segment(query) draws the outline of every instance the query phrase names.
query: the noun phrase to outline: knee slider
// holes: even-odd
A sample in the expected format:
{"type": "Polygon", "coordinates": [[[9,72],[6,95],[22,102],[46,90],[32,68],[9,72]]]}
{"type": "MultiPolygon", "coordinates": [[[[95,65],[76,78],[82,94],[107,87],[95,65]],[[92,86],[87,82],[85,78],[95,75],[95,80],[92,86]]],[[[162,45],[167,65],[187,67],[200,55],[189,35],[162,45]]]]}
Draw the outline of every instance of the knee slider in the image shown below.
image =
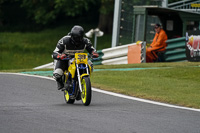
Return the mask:
{"type": "Polygon", "coordinates": [[[57,80],[61,78],[63,74],[63,70],[61,69],[56,69],[53,74],[54,79],[57,80]]]}
{"type": "Polygon", "coordinates": [[[53,74],[54,79],[56,79],[56,80],[61,78],[62,76],[56,73],[53,74]]]}

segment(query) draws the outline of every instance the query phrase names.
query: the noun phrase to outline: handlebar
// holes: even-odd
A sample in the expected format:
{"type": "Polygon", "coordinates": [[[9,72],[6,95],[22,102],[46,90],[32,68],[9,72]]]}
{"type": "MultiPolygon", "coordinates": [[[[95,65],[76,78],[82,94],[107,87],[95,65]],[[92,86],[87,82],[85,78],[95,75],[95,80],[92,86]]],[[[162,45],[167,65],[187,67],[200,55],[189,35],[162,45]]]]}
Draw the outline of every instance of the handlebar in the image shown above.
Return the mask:
{"type": "MultiPolygon", "coordinates": [[[[95,58],[92,54],[89,54],[88,57],[90,59],[93,61],[94,60],[98,60],[98,57],[95,58]]],[[[66,56],[68,57],[65,58],[60,60],[69,60],[75,57],[66,56]]]]}
{"type": "Polygon", "coordinates": [[[66,58],[60,60],[68,60],[73,59],[68,57],[66,58]]]}

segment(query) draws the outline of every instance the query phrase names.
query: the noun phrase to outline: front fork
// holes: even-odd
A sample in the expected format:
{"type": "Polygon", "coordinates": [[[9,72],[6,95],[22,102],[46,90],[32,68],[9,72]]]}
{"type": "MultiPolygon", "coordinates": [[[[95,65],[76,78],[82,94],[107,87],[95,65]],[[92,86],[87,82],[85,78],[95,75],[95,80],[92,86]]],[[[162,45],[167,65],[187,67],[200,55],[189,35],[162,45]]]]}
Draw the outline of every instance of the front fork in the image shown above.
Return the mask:
{"type": "MultiPolygon", "coordinates": [[[[79,70],[78,64],[76,64],[77,72],[78,79],[80,91],[81,94],[82,92],[82,87],[81,82],[81,78],[79,70]]],[[[87,63],[86,65],[86,70],[88,75],[89,74],[88,67],[87,63]]]]}

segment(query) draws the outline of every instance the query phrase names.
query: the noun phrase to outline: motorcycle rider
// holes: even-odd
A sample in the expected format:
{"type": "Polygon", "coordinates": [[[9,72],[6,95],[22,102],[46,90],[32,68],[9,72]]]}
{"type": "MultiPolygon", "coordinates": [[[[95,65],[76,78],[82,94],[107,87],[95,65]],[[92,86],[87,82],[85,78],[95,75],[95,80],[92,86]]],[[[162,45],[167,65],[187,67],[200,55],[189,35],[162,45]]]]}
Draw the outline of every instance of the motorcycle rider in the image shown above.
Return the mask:
{"type": "Polygon", "coordinates": [[[75,53],[83,53],[85,49],[90,53],[88,54],[92,54],[94,58],[97,58],[99,56],[95,49],[92,45],[90,40],[89,39],[84,37],[84,30],[81,26],[75,25],[71,30],[71,32],[67,35],[63,37],[59,40],[55,49],[52,54],[52,58],[55,59],[54,65],[54,69],[53,76],[57,82],[57,89],[59,90],[63,88],[64,86],[63,82],[62,81],[62,76],[65,70],[67,70],[69,66],[68,65],[68,61],[70,60],[62,60],[69,57],[73,58],[75,55],[75,53]]]}

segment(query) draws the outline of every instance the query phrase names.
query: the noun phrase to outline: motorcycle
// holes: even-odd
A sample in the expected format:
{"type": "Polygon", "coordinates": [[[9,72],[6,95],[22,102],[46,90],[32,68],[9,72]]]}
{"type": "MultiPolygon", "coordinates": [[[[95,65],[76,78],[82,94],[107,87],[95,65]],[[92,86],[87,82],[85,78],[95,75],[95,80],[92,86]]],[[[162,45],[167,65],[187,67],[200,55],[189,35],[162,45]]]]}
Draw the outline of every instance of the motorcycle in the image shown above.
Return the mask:
{"type": "Polygon", "coordinates": [[[64,74],[62,78],[62,80],[64,84],[64,91],[63,89],[64,94],[64,98],[67,104],[72,104],[76,101],[74,100],[82,100],[82,103],[86,106],[90,105],[92,96],[92,92],[90,79],[90,75],[92,71],[92,69],[90,65],[88,63],[88,55],[85,53],[75,53],[75,57],[69,60],[69,65],[68,70],[64,72],[64,74]]]}

